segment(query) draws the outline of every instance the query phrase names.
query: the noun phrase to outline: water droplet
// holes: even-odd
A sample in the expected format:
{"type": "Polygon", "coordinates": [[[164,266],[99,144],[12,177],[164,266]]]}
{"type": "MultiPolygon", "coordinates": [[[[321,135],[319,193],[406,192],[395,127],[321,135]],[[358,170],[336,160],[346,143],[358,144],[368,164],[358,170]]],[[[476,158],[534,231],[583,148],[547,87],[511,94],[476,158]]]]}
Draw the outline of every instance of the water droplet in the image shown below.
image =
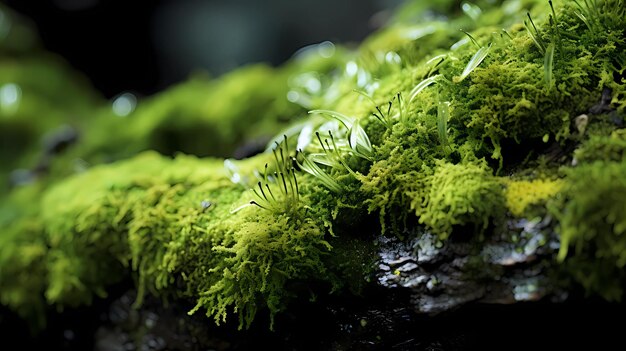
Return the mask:
{"type": "Polygon", "coordinates": [[[127,116],[134,111],[137,103],[137,99],[134,94],[128,93],[123,93],[114,99],[112,106],[113,112],[118,116],[123,117],[127,116]]]}
{"type": "Polygon", "coordinates": [[[292,102],[293,103],[297,103],[300,97],[300,94],[297,92],[292,90],[287,93],[287,97],[288,101],[292,102]]]}
{"type": "Polygon", "coordinates": [[[13,83],[9,83],[0,87],[0,107],[5,111],[10,112],[14,112],[17,108],[21,99],[22,93],[21,88],[17,85],[13,83]]]}
{"type": "Polygon", "coordinates": [[[353,61],[351,61],[346,64],[346,74],[351,77],[356,75],[358,71],[358,67],[356,63],[353,61]]]}
{"type": "Polygon", "coordinates": [[[319,80],[312,76],[308,79],[307,79],[304,85],[308,92],[312,94],[316,94],[320,92],[321,88],[321,84],[319,80]]]}
{"type": "Polygon", "coordinates": [[[333,56],[335,52],[335,46],[332,42],[328,41],[325,41],[319,44],[317,49],[320,56],[324,58],[329,58],[333,56]]]}
{"type": "Polygon", "coordinates": [[[388,52],[385,56],[385,61],[390,64],[394,64],[398,65],[401,64],[401,58],[397,53],[393,52],[388,52]]]}

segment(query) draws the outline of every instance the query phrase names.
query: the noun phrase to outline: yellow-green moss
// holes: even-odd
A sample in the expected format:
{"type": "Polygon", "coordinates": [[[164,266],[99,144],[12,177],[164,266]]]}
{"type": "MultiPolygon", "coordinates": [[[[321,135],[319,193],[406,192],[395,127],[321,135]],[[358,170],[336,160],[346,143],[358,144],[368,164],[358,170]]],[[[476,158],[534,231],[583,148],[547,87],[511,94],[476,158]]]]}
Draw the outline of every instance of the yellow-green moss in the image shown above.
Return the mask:
{"type": "Polygon", "coordinates": [[[546,179],[522,180],[506,179],[503,181],[506,188],[505,192],[506,204],[507,209],[516,217],[520,217],[524,215],[526,209],[530,206],[542,203],[558,194],[562,187],[563,183],[561,179],[554,180],[546,179]]]}
{"type": "Polygon", "coordinates": [[[427,225],[434,233],[445,239],[452,233],[453,227],[458,225],[475,224],[475,232],[483,232],[487,227],[492,219],[500,216],[502,212],[503,200],[502,187],[486,166],[478,164],[454,164],[442,162],[438,162],[433,175],[428,180],[430,190],[427,195],[422,207],[417,209],[420,223],[427,225]]]}

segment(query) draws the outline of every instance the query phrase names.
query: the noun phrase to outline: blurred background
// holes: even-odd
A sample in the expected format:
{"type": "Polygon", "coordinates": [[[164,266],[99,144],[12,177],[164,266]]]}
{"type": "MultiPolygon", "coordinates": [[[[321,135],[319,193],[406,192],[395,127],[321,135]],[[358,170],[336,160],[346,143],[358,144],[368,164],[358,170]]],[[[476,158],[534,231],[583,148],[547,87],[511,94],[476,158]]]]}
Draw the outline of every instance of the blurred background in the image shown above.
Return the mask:
{"type": "Polygon", "coordinates": [[[266,62],[278,66],[300,48],[327,40],[344,44],[357,43],[383,23],[390,12],[402,0],[327,0],[305,1],[274,0],[175,0],[134,1],[130,0],[0,0],[7,6],[33,21],[38,30],[44,48],[62,56],[76,69],[84,73],[105,96],[110,98],[124,91],[131,91],[139,95],[150,95],[184,79],[194,72],[202,70],[215,77],[247,63],[266,62]]]}

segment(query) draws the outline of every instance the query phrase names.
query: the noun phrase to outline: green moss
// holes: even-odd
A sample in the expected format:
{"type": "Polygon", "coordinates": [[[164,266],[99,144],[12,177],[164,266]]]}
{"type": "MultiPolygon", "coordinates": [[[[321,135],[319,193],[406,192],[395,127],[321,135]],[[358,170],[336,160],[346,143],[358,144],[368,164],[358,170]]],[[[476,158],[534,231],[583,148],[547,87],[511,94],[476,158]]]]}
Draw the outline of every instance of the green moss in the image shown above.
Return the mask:
{"type": "Polygon", "coordinates": [[[45,324],[44,314],[45,304],[41,297],[46,285],[47,275],[46,259],[47,255],[47,245],[41,234],[42,229],[41,224],[34,217],[3,229],[0,233],[0,287],[0,302],[14,310],[22,317],[26,319],[35,327],[40,328],[45,324]]]}
{"type": "Polygon", "coordinates": [[[614,161],[618,162],[624,159],[626,148],[626,129],[619,129],[612,132],[608,136],[600,134],[591,135],[575,152],[574,155],[576,162],[581,163],[593,162],[595,160],[599,160],[614,161]]]}
{"type": "MultiPolygon", "coordinates": [[[[99,166],[82,175],[73,177],[47,191],[42,201],[40,226],[33,234],[39,245],[8,235],[2,237],[12,245],[1,250],[3,267],[8,267],[15,254],[28,253],[16,270],[1,271],[2,282],[15,282],[14,290],[5,289],[2,296],[4,303],[20,308],[27,298],[40,299],[35,306],[43,306],[41,293],[47,302],[59,306],[73,306],[91,302],[93,296],[106,296],[106,287],[126,276],[129,267],[135,272],[139,289],[138,305],[146,292],[198,300],[196,310],[202,308],[217,321],[224,320],[227,310],[232,306],[239,312],[241,325],[249,325],[259,306],[267,306],[273,314],[281,309],[289,294],[283,289],[286,282],[300,278],[323,277],[324,268],[320,257],[331,248],[326,241],[323,222],[304,215],[296,218],[252,208],[233,213],[234,206],[251,195],[229,180],[220,160],[202,160],[181,156],[172,161],[151,152],[111,166],[99,166]],[[39,288],[16,299],[33,286],[20,283],[19,274],[32,265],[42,270],[43,281],[32,280],[39,288]],[[184,285],[182,290],[174,289],[176,281],[184,285]]],[[[24,228],[17,226],[15,231],[19,233],[24,228]]],[[[304,210],[299,203],[298,214],[304,210]]]]}
{"type": "MultiPolygon", "coordinates": [[[[195,301],[195,307],[220,324],[234,311],[241,327],[248,327],[260,309],[268,309],[273,317],[304,290],[299,282],[321,282],[320,286],[357,293],[364,286],[374,258],[373,237],[382,233],[401,236],[432,232],[444,239],[454,234],[477,235],[476,245],[492,224],[550,207],[562,239],[561,259],[570,276],[591,290],[610,298],[620,298],[626,260],[624,243],[624,130],[618,126],[624,106],[625,21],[619,0],[606,0],[586,23],[575,6],[560,4],[551,23],[549,6],[542,1],[508,1],[493,7],[484,3],[460,13],[453,1],[440,4],[451,16],[448,22],[436,18],[416,25],[415,18],[423,19],[426,12],[409,10],[392,25],[367,40],[356,54],[338,49],[328,58],[328,42],[297,57],[284,67],[250,66],[213,80],[200,76],[140,103],[128,117],[114,116],[110,108],[86,97],[74,106],[69,102],[81,95],[58,97],[65,84],[54,75],[46,86],[28,76],[6,78],[23,86],[23,100],[30,116],[49,106],[50,123],[33,123],[17,109],[1,118],[9,135],[26,135],[29,144],[55,125],[64,111],[95,111],[90,120],[76,120],[84,138],[70,152],[54,160],[47,177],[12,192],[0,202],[0,251],[0,301],[26,316],[36,316],[48,303],[59,307],[90,303],[95,296],[105,296],[110,285],[132,275],[139,290],[137,305],[146,293],[195,301]],[[275,161],[269,152],[241,161],[199,158],[177,154],[181,152],[227,157],[243,142],[276,135],[289,137],[277,150],[275,161]],[[603,90],[610,91],[610,103],[603,100],[603,115],[592,115],[583,129],[577,117],[602,100],[603,90]],[[523,28],[524,9],[530,9],[537,31],[523,28]],[[92,166],[77,175],[73,165],[78,158],[92,166]],[[152,152],[132,156],[147,149],[177,157],[171,159],[152,152]],[[552,158],[545,149],[549,145],[561,154],[552,158]],[[314,113],[304,120],[306,109],[324,109],[314,113]],[[27,270],[37,272],[36,276],[24,278],[27,270]]],[[[16,162],[27,163],[37,159],[33,150],[16,162]]],[[[17,62],[7,76],[23,69],[17,62]]]]}
{"type": "Polygon", "coordinates": [[[532,180],[509,179],[505,179],[504,183],[506,187],[505,195],[506,199],[506,207],[515,217],[522,217],[529,207],[543,203],[552,198],[559,193],[563,185],[563,181],[559,179],[555,180],[545,179],[540,178],[532,180]]]}
{"type": "MultiPolygon", "coordinates": [[[[284,301],[290,292],[284,288],[287,281],[299,279],[311,279],[323,277],[325,270],[320,257],[329,250],[330,246],[324,239],[324,230],[310,218],[296,221],[284,215],[274,216],[264,211],[242,219],[241,224],[236,230],[230,229],[232,236],[228,236],[221,244],[211,248],[215,254],[224,258],[217,264],[200,267],[201,271],[193,271],[190,279],[196,278],[208,270],[220,278],[214,281],[203,279],[197,282],[198,303],[191,313],[201,308],[206,309],[207,315],[212,316],[217,323],[225,320],[231,306],[238,313],[240,326],[249,326],[260,306],[266,306],[273,315],[284,308],[284,301]]],[[[252,208],[251,211],[260,212],[252,208]]]]}
{"type": "Polygon", "coordinates": [[[467,164],[454,164],[439,162],[433,174],[428,180],[430,189],[423,206],[417,210],[421,223],[425,224],[443,239],[447,238],[452,232],[454,226],[472,224],[476,226],[475,232],[483,232],[490,223],[490,219],[501,217],[504,200],[501,186],[485,165],[467,164]]]}
{"type": "Polygon", "coordinates": [[[626,264],[626,221],[624,215],[626,211],[626,181],[623,176],[626,171],[626,162],[616,162],[596,161],[567,170],[567,179],[561,197],[553,203],[552,211],[559,221],[559,231],[561,239],[561,249],[558,256],[561,261],[565,260],[569,253],[576,258],[565,261],[575,271],[579,265],[582,270],[574,276],[590,291],[599,293],[609,299],[620,299],[623,293],[622,285],[623,269],[626,264]]]}

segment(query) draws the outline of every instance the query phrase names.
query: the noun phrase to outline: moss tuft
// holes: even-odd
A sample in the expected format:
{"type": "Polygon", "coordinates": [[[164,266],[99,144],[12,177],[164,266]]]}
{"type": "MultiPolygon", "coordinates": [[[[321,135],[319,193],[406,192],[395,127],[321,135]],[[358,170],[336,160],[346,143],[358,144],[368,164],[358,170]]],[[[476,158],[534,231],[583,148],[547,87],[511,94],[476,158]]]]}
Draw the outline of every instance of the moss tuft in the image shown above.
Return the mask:
{"type": "Polygon", "coordinates": [[[490,223],[491,219],[500,217],[502,212],[504,202],[501,185],[484,164],[453,164],[445,162],[438,162],[433,175],[429,177],[427,181],[430,189],[425,200],[423,207],[417,209],[420,223],[424,224],[442,239],[447,238],[452,232],[454,226],[471,224],[475,224],[475,232],[483,232],[490,223]]]}

